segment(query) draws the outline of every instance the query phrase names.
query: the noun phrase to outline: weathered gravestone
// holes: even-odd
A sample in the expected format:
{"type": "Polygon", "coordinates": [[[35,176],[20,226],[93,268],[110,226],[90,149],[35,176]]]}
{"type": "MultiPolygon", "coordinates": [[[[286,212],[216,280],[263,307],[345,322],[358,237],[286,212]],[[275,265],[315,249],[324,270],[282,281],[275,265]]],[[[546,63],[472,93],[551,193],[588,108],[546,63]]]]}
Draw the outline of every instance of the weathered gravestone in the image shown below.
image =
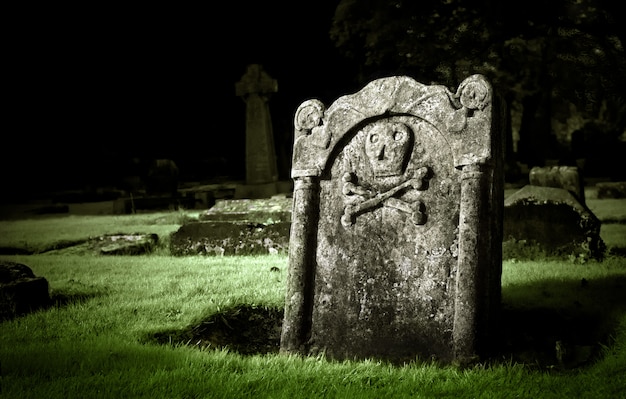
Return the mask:
{"type": "Polygon", "coordinates": [[[506,198],[504,203],[503,236],[504,257],[517,259],[552,258],[570,259],[574,260],[601,259],[604,255],[606,247],[600,235],[601,223],[589,208],[579,201],[571,191],[564,188],[528,185],[506,198]]]}
{"type": "Polygon", "coordinates": [[[307,354],[323,353],[332,358],[380,358],[395,362],[433,357],[443,361],[468,362],[487,352],[500,302],[502,205],[503,197],[501,124],[491,86],[481,75],[474,75],[463,81],[455,94],[441,86],[427,86],[405,76],[377,79],[357,93],[339,98],[328,109],[318,100],[306,101],[296,110],[292,176],[295,182],[289,248],[289,274],[280,352],[307,354]]]}
{"type": "Polygon", "coordinates": [[[20,315],[43,307],[49,305],[50,299],[48,282],[45,278],[35,276],[31,268],[25,265],[6,260],[0,260],[0,320],[9,319],[20,315]]]}
{"type": "Polygon", "coordinates": [[[261,66],[257,64],[248,65],[247,70],[235,87],[237,96],[242,97],[246,104],[246,185],[238,188],[237,197],[255,198],[268,197],[277,192],[278,173],[269,103],[270,96],[278,90],[277,81],[269,76],[261,66]]]}
{"type": "Polygon", "coordinates": [[[177,256],[188,255],[236,255],[273,254],[285,253],[288,251],[292,198],[280,197],[273,197],[266,199],[217,200],[215,206],[198,216],[200,221],[186,223],[170,236],[170,250],[172,254],[177,256]]]}
{"type": "Polygon", "coordinates": [[[533,167],[529,173],[529,184],[533,186],[560,188],[567,190],[576,197],[581,204],[585,204],[585,195],[583,182],[578,167],[572,166],[549,166],[545,167],[533,167]]]}

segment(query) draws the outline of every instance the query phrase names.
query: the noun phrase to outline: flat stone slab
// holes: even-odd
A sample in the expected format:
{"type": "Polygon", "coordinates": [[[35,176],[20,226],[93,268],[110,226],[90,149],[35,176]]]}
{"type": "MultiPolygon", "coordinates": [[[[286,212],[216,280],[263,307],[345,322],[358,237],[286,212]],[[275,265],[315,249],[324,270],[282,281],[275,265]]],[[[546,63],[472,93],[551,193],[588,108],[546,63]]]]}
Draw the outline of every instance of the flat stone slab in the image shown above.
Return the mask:
{"type": "Polygon", "coordinates": [[[171,235],[170,246],[170,251],[173,256],[196,255],[220,256],[229,255],[250,255],[287,253],[289,244],[290,222],[281,222],[269,224],[251,223],[243,221],[203,221],[188,223],[180,227],[178,231],[171,235]]]}
{"type": "Polygon", "coordinates": [[[266,224],[278,222],[290,222],[291,218],[292,198],[284,197],[275,197],[264,199],[246,199],[224,200],[218,200],[213,207],[200,215],[199,219],[203,221],[246,221],[254,223],[261,223],[266,224]]]}
{"type": "Polygon", "coordinates": [[[89,245],[92,250],[101,255],[138,255],[148,253],[152,251],[158,242],[158,234],[111,234],[109,235],[104,235],[90,241],[89,245]]]}
{"type": "Polygon", "coordinates": [[[536,256],[545,256],[563,258],[585,258],[589,257],[598,259],[602,257],[605,249],[604,243],[600,237],[601,222],[587,207],[580,203],[572,193],[565,189],[527,185],[506,199],[504,205],[504,224],[503,245],[505,258],[524,258],[536,256]]]}
{"type": "Polygon", "coordinates": [[[153,233],[117,233],[103,235],[72,243],[64,243],[59,248],[48,251],[46,253],[77,255],[141,255],[152,252],[156,247],[159,241],[158,235],[153,233]]]}

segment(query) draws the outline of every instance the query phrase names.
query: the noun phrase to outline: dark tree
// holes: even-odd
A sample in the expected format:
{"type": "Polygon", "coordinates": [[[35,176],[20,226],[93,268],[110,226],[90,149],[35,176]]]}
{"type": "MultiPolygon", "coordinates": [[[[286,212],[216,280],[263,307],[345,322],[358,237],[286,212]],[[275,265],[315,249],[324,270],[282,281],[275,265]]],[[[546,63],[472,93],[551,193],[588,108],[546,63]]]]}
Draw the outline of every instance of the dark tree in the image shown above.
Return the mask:
{"type": "Polygon", "coordinates": [[[421,81],[442,84],[452,88],[468,75],[478,73],[486,75],[507,101],[518,121],[520,138],[518,150],[518,159],[531,165],[540,164],[547,158],[563,157],[563,150],[552,128],[554,118],[566,119],[571,103],[584,121],[592,121],[597,128],[616,139],[626,126],[626,59],[623,47],[624,36],[615,3],[604,0],[522,0],[504,2],[496,0],[424,0],[418,1],[358,0],[342,0],[336,9],[331,34],[336,46],[359,67],[359,78],[362,83],[377,77],[393,74],[407,74],[421,81]]]}

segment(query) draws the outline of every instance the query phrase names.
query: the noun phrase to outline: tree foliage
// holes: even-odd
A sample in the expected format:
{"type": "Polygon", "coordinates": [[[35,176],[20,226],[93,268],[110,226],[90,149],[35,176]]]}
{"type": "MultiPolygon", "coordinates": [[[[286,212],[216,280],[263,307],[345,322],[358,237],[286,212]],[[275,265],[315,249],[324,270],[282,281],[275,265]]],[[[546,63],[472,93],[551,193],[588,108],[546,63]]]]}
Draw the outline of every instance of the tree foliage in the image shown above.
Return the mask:
{"type": "Polygon", "coordinates": [[[617,6],[609,0],[518,0],[506,2],[495,0],[341,0],[337,6],[330,34],[338,49],[358,65],[360,82],[391,74],[407,74],[421,81],[441,84],[453,87],[469,74],[480,73],[486,75],[508,100],[522,103],[530,98],[537,104],[544,104],[547,98],[571,102],[590,119],[603,118],[611,122],[613,130],[622,131],[626,125],[624,93],[626,89],[626,59],[623,46],[624,36],[617,6]],[[607,103],[611,112],[606,116],[607,103]],[[606,115],[599,115],[603,109],[606,115]]]}

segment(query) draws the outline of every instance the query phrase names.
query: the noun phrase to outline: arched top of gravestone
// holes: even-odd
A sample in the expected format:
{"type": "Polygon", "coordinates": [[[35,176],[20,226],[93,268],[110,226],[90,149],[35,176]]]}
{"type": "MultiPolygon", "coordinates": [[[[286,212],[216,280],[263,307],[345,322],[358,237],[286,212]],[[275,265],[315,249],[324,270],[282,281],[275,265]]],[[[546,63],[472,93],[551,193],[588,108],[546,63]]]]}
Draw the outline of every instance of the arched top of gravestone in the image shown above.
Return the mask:
{"type": "Polygon", "coordinates": [[[342,96],[327,108],[321,101],[314,99],[306,101],[300,105],[295,114],[295,137],[293,158],[292,177],[320,176],[327,170],[332,154],[336,152],[359,127],[376,120],[398,115],[417,116],[432,125],[444,138],[452,148],[454,167],[461,168],[466,165],[480,165],[490,163],[492,158],[492,145],[490,137],[492,118],[493,90],[488,81],[481,75],[473,75],[462,81],[455,94],[442,85],[424,85],[407,76],[396,76],[383,78],[372,81],[357,93],[342,96]]]}

